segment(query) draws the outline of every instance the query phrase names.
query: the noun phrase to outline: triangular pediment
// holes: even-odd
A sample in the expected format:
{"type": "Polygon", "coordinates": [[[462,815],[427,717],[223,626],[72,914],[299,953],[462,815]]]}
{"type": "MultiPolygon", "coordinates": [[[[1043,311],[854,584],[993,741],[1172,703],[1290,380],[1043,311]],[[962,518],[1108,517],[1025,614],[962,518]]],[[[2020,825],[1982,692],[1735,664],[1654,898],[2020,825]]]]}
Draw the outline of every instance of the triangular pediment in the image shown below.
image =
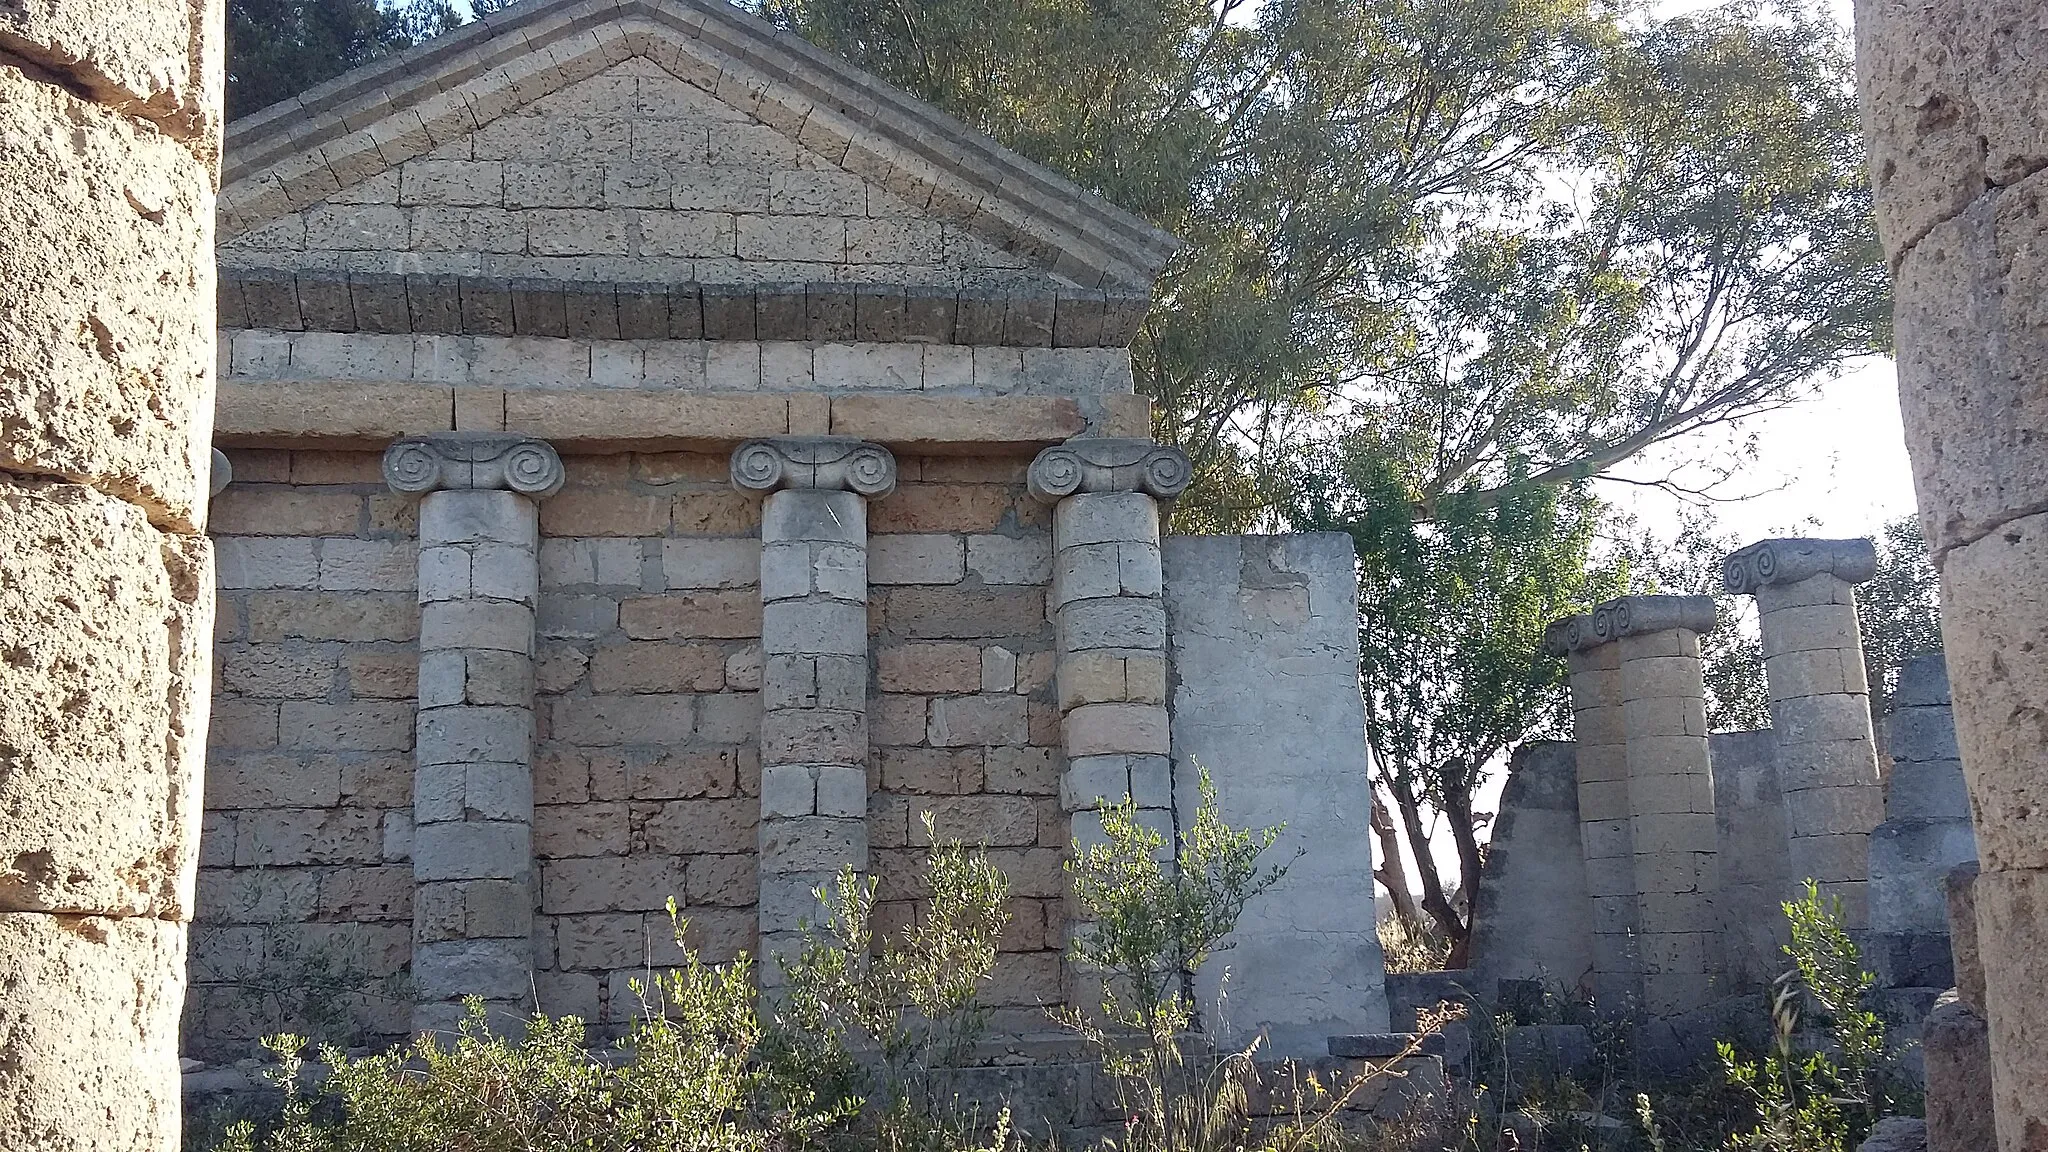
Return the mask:
{"type": "Polygon", "coordinates": [[[1080,290],[1097,300],[1142,297],[1176,244],[1171,237],[791,35],[717,0],[527,0],[447,36],[345,76],[234,124],[228,137],[218,245],[224,280],[279,275],[357,279],[434,277],[519,283],[700,285],[706,293],[763,285],[844,285],[848,290],[1057,298],[1080,290]]]}

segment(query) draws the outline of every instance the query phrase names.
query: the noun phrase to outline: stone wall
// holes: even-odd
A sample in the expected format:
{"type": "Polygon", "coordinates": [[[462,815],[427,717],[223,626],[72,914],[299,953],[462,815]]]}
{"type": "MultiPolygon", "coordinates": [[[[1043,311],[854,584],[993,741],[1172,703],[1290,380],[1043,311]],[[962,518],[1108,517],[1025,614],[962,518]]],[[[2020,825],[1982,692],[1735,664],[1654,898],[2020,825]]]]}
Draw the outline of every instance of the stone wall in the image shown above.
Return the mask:
{"type": "MultiPolygon", "coordinates": [[[[625,982],[676,955],[664,905],[672,895],[689,923],[688,941],[712,960],[755,951],[761,712],[760,503],[733,491],[724,454],[565,456],[566,485],[540,504],[533,841],[537,864],[536,983],[544,1010],[581,1015],[603,1032],[637,1009],[625,982]]],[[[414,602],[417,507],[386,488],[376,452],[234,452],[236,482],[215,502],[222,608],[199,932],[195,935],[187,1050],[207,1060],[241,1057],[298,1002],[267,990],[279,972],[322,952],[347,967],[361,987],[340,997],[370,1039],[404,1033],[410,999],[400,984],[412,944],[412,756],[419,611],[414,602]]],[[[941,836],[986,843],[1013,883],[1012,918],[988,1001],[1009,1031],[1042,1029],[1038,1006],[1060,1000],[1066,817],[1057,797],[1058,721],[1052,697],[1052,638],[1043,603],[1050,572],[1050,512],[1024,493],[1025,458],[902,457],[898,490],[869,509],[872,782],[868,823],[885,927],[913,916],[929,811],[941,836]]]]}
{"type": "Polygon", "coordinates": [[[1357,600],[1352,541],[1341,533],[1271,537],[1170,537],[1164,543],[1177,823],[1185,828],[1195,810],[1197,765],[1211,770],[1224,820],[1241,827],[1285,826],[1269,861],[1289,865],[1282,883],[1246,909],[1231,944],[1197,975],[1197,999],[1227,1037],[1267,1033],[1266,1055],[1293,1057],[1321,1056],[1331,1035],[1386,1032],[1388,1025],[1384,964],[1375,929],[1364,749],[1362,700],[1357,690],[1357,600]]]}
{"type": "Polygon", "coordinates": [[[0,1148],[175,1149],[180,1139],[176,1022],[184,994],[183,952],[193,907],[212,608],[212,552],[204,538],[214,358],[212,247],[223,57],[218,4],[113,3],[0,5],[0,384],[0,764],[0,1069],[0,1148]]]}
{"type": "Polygon", "coordinates": [[[651,60],[635,56],[562,88],[420,155],[329,194],[312,207],[280,214],[260,195],[227,204],[244,227],[222,249],[222,264],[235,268],[330,269],[586,281],[793,283],[855,280],[921,284],[1050,283],[1030,262],[917,210],[899,196],[825,159],[782,131],[682,80],[651,60]]]}
{"type": "Polygon", "coordinates": [[[1574,995],[1593,992],[1592,907],[1582,853],[1576,751],[1570,742],[1543,741],[1522,745],[1512,756],[1487,852],[1487,862],[1473,904],[1468,986],[1486,996],[1496,996],[1502,981],[1534,981],[1551,991],[1574,995]]]}
{"type": "Polygon", "coordinates": [[[1943,880],[1956,866],[1976,860],[1976,847],[1957,742],[1944,659],[1939,653],[1908,660],[1901,669],[1892,712],[1885,725],[1890,766],[1885,798],[1886,818],[1872,833],[1870,855],[1872,933],[1867,948],[1874,969],[1885,986],[1945,989],[1955,984],[1943,880]]]}
{"type": "Polygon", "coordinates": [[[1730,990],[1764,988],[1785,969],[1787,961],[1780,948],[1789,938],[1780,906],[1794,881],[1774,733],[1763,730],[1713,734],[1709,739],[1722,870],[1715,910],[1721,941],[1724,984],[1730,990]]]}

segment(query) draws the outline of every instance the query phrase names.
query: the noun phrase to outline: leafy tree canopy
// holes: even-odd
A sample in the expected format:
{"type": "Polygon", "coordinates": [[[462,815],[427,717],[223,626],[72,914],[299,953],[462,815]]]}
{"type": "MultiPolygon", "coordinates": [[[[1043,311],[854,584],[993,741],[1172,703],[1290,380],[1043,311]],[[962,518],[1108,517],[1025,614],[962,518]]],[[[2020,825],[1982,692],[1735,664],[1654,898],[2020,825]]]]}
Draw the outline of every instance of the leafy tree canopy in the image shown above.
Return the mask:
{"type": "MultiPolygon", "coordinates": [[[[387,4],[371,0],[228,0],[226,110],[230,120],[268,106],[389,53],[410,46],[464,23],[466,17],[447,0],[402,0],[387,4]]],[[[507,0],[486,0],[466,6],[479,14],[501,8],[507,0]]]]}
{"type": "Polygon", "coordinates": [[[1559,484],[1598,473],[1646,447],[1792,400],[1848,358],[1888,343],[1885,275],[1869,209],[1844,36],[1799,0],[1753,0],[1658,23],[1588,0],[1099,0],[762,0],[768,15],[1186,238],[1135,350],[1141,389],[1155,397],[1160,436],[1191,451],[1205,481],[1179,514],[1185,528],[1238,527],[1271,515],[1304,441],[1362,434],[1392,460],[1408,497],[1425,517],[1458,492],[1493,498],[1521,478],[1559,484]]]}

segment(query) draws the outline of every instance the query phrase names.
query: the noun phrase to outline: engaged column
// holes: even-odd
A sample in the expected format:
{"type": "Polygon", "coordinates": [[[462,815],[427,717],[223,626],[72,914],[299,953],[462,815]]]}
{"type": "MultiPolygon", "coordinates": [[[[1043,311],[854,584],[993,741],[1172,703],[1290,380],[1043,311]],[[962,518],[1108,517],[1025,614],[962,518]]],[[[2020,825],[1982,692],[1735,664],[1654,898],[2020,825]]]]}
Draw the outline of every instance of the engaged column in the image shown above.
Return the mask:
{"type": "Polygon", "coordinates": [[[884,447],[851,439],[787,437],[744,442],[731,456],[732,483],[742,492],[764,495],[760,586],[763,603],[762,764],[758,910],[762,961],[758,974],[763,988],[780,983],[779,957],[792,946],[800,921],[823,922],[813,891],[832,882],[846,866],[864,874],[867,867],[868,736],[867,501],[888,495],[896,485],[896,461],[884,447]]]}
{"type": "Polygon", "coordinates": [[[542,440],[497,433],[449,433],[398,440],[385,453],[384,477],[395,491],[421,494],[417,594],[422,606],[414,800],[414,934],[411,973],[415,988],[414,1031],[447,1030],[460,1021],[463,996],[480,995],[491,1008],[522,1017],[531,1003],[533,963],[532,798],[534,612],[538,591],[538,502],[560,490],[565,474],[555,450],[542,440]]]}

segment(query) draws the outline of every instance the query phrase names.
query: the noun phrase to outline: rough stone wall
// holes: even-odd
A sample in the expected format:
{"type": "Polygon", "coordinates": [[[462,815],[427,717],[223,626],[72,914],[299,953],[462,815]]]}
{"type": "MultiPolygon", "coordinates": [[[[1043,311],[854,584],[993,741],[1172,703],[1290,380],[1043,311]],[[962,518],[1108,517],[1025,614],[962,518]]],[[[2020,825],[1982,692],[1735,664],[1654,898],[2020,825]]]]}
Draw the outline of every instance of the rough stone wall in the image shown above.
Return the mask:
{"type": "Polygon", "coordinates": [[[1267,1055],[1317,1057],[1331,1035],[1383,1032],[1388,1028],[1386,977],[1375,925],[1362,702],[1357,689],[1357,602],[1352,541],[1341,533],[1289,536],[1170,537],[1163,542],[1177,820],[1185,828],[1197,808],[1196,764],[1211,770],[1224,820],[1238,827],[1286,826],[1269,859],[1290,864],[1286,878],[1244,912],[1229,948],[1197,974],[1196,991],[1203,1012],[1222,1014],[1210,1023],[1228,1037],[1267,1033],[1267,1055]]]}
{"type": "MultiPolygon", "coordinates": [[[[544,1010],[582,1015],[603,1033],[637,1010],[626,981],[677,956],[664,905],[672,895],[689,921],[689,942],[715,961],[756,950],[756,835],[760,783],[759,502],[732,491],[724,453],[567,455],[565,487],[541,503],[533,837],[537,868],[536,981],[544,1010]]],[[[412,749],[419,612],[414,602],[416,505],[386,488],[376,452],[234,452],[236,482],[215,502],[223,609],[217,641],[219,676],[187,1051],[204,1059],[240,1058],[297,1003],[263,990],[300,957],[326,953],[365,984],[339,998],[372,1040],[403,1034],[409,997],[389,976],[405,972],[410,950],[412,749]]],[[[1057,797],[1058,731],[1043,590],[1050,574],[1049,512],[1024,493],[1025,459],[904,458],[898,490],[869,509],[872,780],[869,826],[885,927],[909,922],[926,840],[920,814],[932,812],[941,835],[986,842],[1013,882],[1012,922],[990,994],[998,1028],[1022,1032],[1045,1027],[1036,1006],[1060,1000],[1065,817],[1057,797]]]]}
{"type": "Polygon", "coordinates": [[[0,225],[0,515],[0,809],[0,1101],[0,1148],[175,1148],[180,1136],[175,1022],[184,996],[183,951],[192,908],[212,605],[212,553],[203,537],[214,364],[212,225],[219,152],[221,55],[219,6],[190,3],[0,6],[0,225]]]}
{"type": "Polygon", "coordinates": [[[387,980],[407,967],[411,947],[413,748],[419,609],[415,601],[417,505],[390,492],[381,475],[379,452],[231,452],[234,482],[215,499],[210,526],[219,560],[212,719],[209,729],[204,823],[186,1019],[187,1051],[204,1059],[241,1059],[266,1032],[307,1025],[297,1010],[327,1011],[332,1003],[307,1004],[290,979],[329,962],[338,980],[332,993],[370,1037],[390,1038],[406,1032],[410,999],[387,980]]]}
{"type": "Polygon", "coordinates": [[[1780,906],[1793,880],[1788,831],[1777,760],[1778,751],[1774,732],[1763,730],[1714,734],[1709,738],[1721,867],[1720,888],[1714,903],[1726,986],[1730,992],[1767,986],[1787,965],[1780,947],[1789,939],[1780,906]]]}
{"type": "Polygon", "coordinates": [[[884,923],[902,924],[913,914],[927,841],[921,816],[932,813],[939,837],[987,843],[991,857],[1012,881],[1011,921],[985,1002],[995,1011],[992,1028],[1013,1034],[1046,1031],[1042,1006],[1061,1002],[1065,880],[1060,867],[1069,827],[1058,797],[1060,730],[1053,685],[1053,638],[1044,603],[1051,572],[1051,510],[1031,499],[1024,484],[1029,458],[898,457],[898,490],[869,507],[870,646],[875,669],[868,725],[874,765],[868,829],[884,923]]]}
{"type": "Polygon", "coordinates": [[[1545,741],[1522,745],[1511,758],[1487,854],[1487,865],[1474,899],[1468,986],[1485,997],[1495,997],[1503,980],[1539,981],[1546,989],[1572,993],[1592,992],[1592,906],[1583,859],[1576,757],[1573,743],[1545,741]]]}
{"type": "Polygon", "coordinates": [[[2048,1006],[2048,805],[2041,705],[2048,692],[2048,507],[2048,392],[2040,385],[2048,337],[2040,302],[2047,297],[2048,200],[2048,26],[2033,0],[1951,0],[1941,3],[1858,0],[1858,76],[1879,229],[1892,265],[1902,418],[1930,552],[1943,583],[1943,634],[1982,870],[1974,895],[1984,964],[1999,1147],[2005,1152],[2048,1148],[2048,1032],[2038,1026],[2048,1006]]]}
{"type": "Polygon", "coordinates": [[[954,226],[925,217],[896,195],[830,162],[768,125],[641,57],[634,57],[522,107],[419,157],[332,193],[317,205],[263,220],[222,246],[222,261],[232,267],[455,274],[576,281],[775,283],[822,281],[988,285],[1051,282],[1045,273],[954,226]]]}
{"type": "Polygon", "coordinates": [[[1885,798],[1886,818],[1872,833],[1870,850],[1871,936],[1865,949],[1884,986],[1946,988],[1955,984],[1943,881],[1953,867],[1976,860],[1976,850],[1943,657],[1935,654],[1909,660],[1902,668],[1886,730],[1890,766],[1885,798]]]}

